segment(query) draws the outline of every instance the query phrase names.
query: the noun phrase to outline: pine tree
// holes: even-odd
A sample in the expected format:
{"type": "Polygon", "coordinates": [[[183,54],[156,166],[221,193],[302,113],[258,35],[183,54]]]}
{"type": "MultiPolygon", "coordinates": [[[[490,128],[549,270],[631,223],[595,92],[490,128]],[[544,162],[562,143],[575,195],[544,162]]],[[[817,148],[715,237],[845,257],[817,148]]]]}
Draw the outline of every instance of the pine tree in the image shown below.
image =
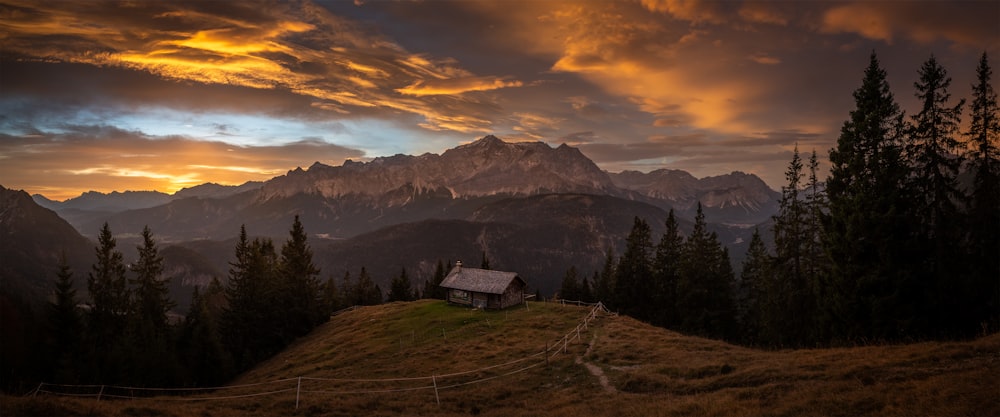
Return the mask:
{"type": "Polygon", "coordinates": [[[441,299],[445,299],[445,290],[439,286],[446,276],[445,266],[440,259],[437,262],[433,277],[431,281],[426,281],[423,293],[425,298],[441,299]]]}
{"type": "Polygon", "coordinates": [[[480,268],[485,270],[489,270],[491,269],[490,262],[485,251],[483,251],[482,254],[481,266],[480,268]]]}
{"type": "Polygon", "coordinates": [[[122,380],[122,363],[115,358],[123,354],[125,347],[122,335],[125,329],[130,297],[127,284],[126,271],[122,253],[116,250],[116,242],[106,221],[98,234],[98,245],[95,250],[97,259],[88,276],[87,286],[92,300],[88,330],[91,340],[90,349],[94,356],[92,363],[95,373],[92,375],[96,381],[122,380]]]}
{"type": "Polygon", "coordinates": [[[342,293],[333,277],[329,277],[321,286],[322,311],[324,317],[329,317],[332,313],[347,307],[343,303],[342,293]]]}
{"type": "Polygon", "coordinates": [[[388,302],[401,301],[412,301],[414,298],[412,285],[405,268],[402,268],[400,275],[392,280],[390,285],[390,289],[387,300],[388,302]]]}
{"type": "Polygon", "coordinates": [[[179,358],[186,372],[185,379],[185,385],[198,387],[213,386],[218,386],[224,383],[232,376],[231,361],[222,344],[217,323],[217,317],[213,315],[209,300],[214,296],[220,295],[224,291],[217,280],[213,280],[213,284],[207,288],[204,297],[196,285],[193,291],[190,309],[181,327],[178,339],[178,350],[179,358]]]}
{"type": "Polygon", "coordinates": [[[652,276],[650,262],[652,247],[650,229],[645,220],[635,217],[632,229],[627,237],[625,251],[619,260],[616,270],[615,284],[615,296],[616,304],[622,313],[641,320],[649,320],[653,309],[652,294],[652,276]]]}
{"type": "Polygon", "coordinates": [[[893,97],[884,71],[873,52],[861,86],[854,93],[856,107],[842,127],[836,148],[830,151],[831,173],[827,185],[829,215],[824,225],[824,244],[831,262],[831,269],[824,286],[830,290],[822,301],[833,339],[854,340],[864,338],[894,338],[910,314],[894,295],[895,290],[904,287],[912,269],[912,260],[907,257],[908,246],[903,244],[912,236],[909,202],[913,198],[906,188],[906,178],[909,172],[902,155],[903,115],[893,97]]]}
{"type": "Polygon", "coordinates": [[[585,275],[580,285],[580,300],[587,303],[594,303],[598,301],[594,299],[593,293],[592,286],[591,282],[597,278],[598,274],[595,272],[593,279],[590,279],[585,275]]]}
{"type": "Polygon", "coordinates": [[[758,231],[755,227],[742,267],[741,277],[737,294],[737,322],[741,335],[740,339],[746,344],[753,345],[761,342],[760,337],[763,325],[763,306],[767,295],[765,291],[771,276],[771,258],[758,231]]]}
{"type": "Polygon", "coordinates": [[[258,238],[249,242],[245,227],[241,227],[240,236],[235,249],[235,261],[230,263],[229,280],[225,293],[228,305],[222,314],[222,340],[233,360],[234,367],[238,370],[243,370],[270,356],[284,347],[285,342],[282,331],[283,321],[280,312],[275,306],[279,299],[275,284],[277,273],[277,257],[271,240],[258,238]]]}
{"type": "Polygon", "coordinates": [[[974,323],[992,323],[992,330],[1000,329],[1000,280],[996,280],[1000,273],[1000,240],[996,237],[1000,226],[1000,109],[991,81],[992,72],[985,51],[977,68],[977,81],[972,87],[971,121],[967,136],[970,149],[968,159],[974,178],[969,211],[969,252],[971,256],[972,280],[967,286],[965,298],[972,301],[967,303],[974,323]]]}
{"type": "Polygon", "coordinates": [[[614,297],[615,291],[615,271],[616,259],[613,248],[608,247],[606,251],[605,260],[603,267],[599,275],[595,277],[593,288],[593,294],[597,301],[603,302],[610,307],[618,308],[614,297]]]}
{"type": "Polygon", "coordinates": [[[160,255],[150,230],[147,225],[142,232],[142,245],[137,247],[139,258],[132,268],[136,276],[131,280],[133,299],[129,320],[128,334],[131,340],[128,355],[133,369],[130,373],[134,382],[151,386],[166,386],[175,382],[177,366],[171,331],[166,315],[176,304],[170,299],[167,281],[162,279],[163,259],[160,255]]]}
{"type": "Polygon", "coordinates": [[[581,300],[581,293],[580,282],[578,278],[578,274],[575,266],[571,266],[566,272],[561,282],[559,293],[559,298],[564,300],[577,301],[581,300]]]}
{"type": "Polygon", "coordinates": [[[809,271],[814,271],[808,252],[813,244],[811,212],[806,202],[800,196],[803,164],[796,144],[792,159],[786,172],[787,185],[782,187],[782,197],[779,203],[778,213],[773,217],[774,227],[775,254],[771,268],[772,278],[765,287],[767,294],[764,315],[766,319],[765,327],[770,342],[780,345],[800,345],[812,341],[817,313],[817,308],[813,290],[813,277],[809,275],[809,271]]]}
{"type": "Polygon", "coordinates": [[[699,202],[693,230],[685,243],[677,289],[677,306],[681,329],[693,334],[711,337],[722,338],[729,336],[735,327],[735,307],[733,295],[734,277],[727,251],[721,245],[716,234],[708,232],[702,207],[699,202]]]}
{"type": "Polygon", "coordinates": [[[79,363],[83,360],[79,346],[82,338],[83,324],[77,305],[76,291],[74,287],[73,273],[67,262],[65,253],[61,253],[58,265],[57,279],[55,285],[55,300],[49,304],[48,316],[49,332],[49,350],[53,359],[54,373],[53,382],[57,383],[72,384],[80,382],[79,363]]]}
{"type": "Polygon", "coordinates": [[[142,232],[143,245],[137,247],[139,258],[132,268],[136,275],[131,282],[134,288],[133,293],[135,301],[132,313],[145,328],[150,328],[160,332],[167,328],[167,312],[176,305],[169,297],[168,281],[162,279],[163,265],[163,259],[160,255],[150,230],[147,225],[142,232]]]}
{"type": "Polygon", "coordinates": [[[279,285],[278,294],[279,302],[274,308],[285,310],[279,313],[285,323],[281,327],[286,343],[306,334],[326,318],[322,311],[318,275],[321,271],[313,264],[313,253],[307,242],[307,236],[298,215],[296,215],[289,233],[291,237],[282,245],[279,263],[279,285]]]}
{"type": "Polygon", "coordinates": [[[666,327],[675,327],[679,322],[676,308],[677,300],[677,284],[679,279],[680,269],[683,253],[683,239],[672,207],[665,222],[666,228],[664,233],[656,247],[655,256],[653,264],[653,275],[654,279],[653,290],[654,317],[652,319],[653,324],[666,327]]]}
{"type": "Polygon", "coordinates": [[[955,136],[959,133],[960,117],[964,99],[952,106],[949,102],[951,97],[948,88],[952,80],[932,55],[920,68],[920,79],[914,83],[917,98],[922,102],[921,111],[911,117],[911,124],[908,130],[906,151],[912,171],[909,181],[916,197],[914,210],[915,220],[918,226],[914,257],[920,265],[910,282],[910,288],[901,289],[905,302],[920,307],[913,309],[917,316],[910,328],[911,332],[932,333],[948,332],[955,327],[955,316],[966,300],[961,300],[955,290],[962,287],[952,277],[963,276],[964,263],[960,259],[962,252],[958,243],[963,241],[959,204],[963,203],[965,197],[957,181],[962,162],[959,152],[959,143],[955,136]]]}
{"type": "Polygon", "coordinates": [[[808,290],[813,298],[813,318],[811,326],[812,331],[807,333],[812,341],[818,342],[828,340],[830,336],[828,329],[820,324],[829,322],[826,317],[821,301],[827,292],[823,285],[829,272],[830,264],[823,246],[823,222],[827,212],[827,203],[824,185],[819,180],[819,164],[817,154],[814,148],[811,154],[807,165],[809,172],[806,188],[805,207],[806,215],[804,235],[805,245],[803,252],[804,266],[803,270],[808,284],[808,290]]]}
{"type": "Polygon", "coordinates": [[[369,275],[365,267],[362,266],[357,283],[354,289],[354,297],[355,305],[362,305],[366,306],[373,305],[377,305],[382,303],[382,290],[377,286],[369,275]]]}

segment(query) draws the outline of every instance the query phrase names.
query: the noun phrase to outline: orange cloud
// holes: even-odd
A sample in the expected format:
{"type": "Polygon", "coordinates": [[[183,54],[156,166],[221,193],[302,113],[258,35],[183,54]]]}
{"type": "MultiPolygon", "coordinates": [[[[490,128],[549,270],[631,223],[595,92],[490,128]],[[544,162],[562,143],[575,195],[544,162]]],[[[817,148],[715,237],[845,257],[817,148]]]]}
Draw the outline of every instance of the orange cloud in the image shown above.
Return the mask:
{"type": "Polygon", "coordinates": [[[722,23],[724,19],[712,2],[696,0],[640,0],[643,6],[651,11],[669,14],[679,19],[695,22],[722,23]]]}
{"type": "Polygon", "coordinates": [[[820,31],[824,33],[855,33],[869,39],[882,41],[891,44],[896,37],[905,37],[921,43],[929,43],[941,38],[957,44],[982,48],[990,44],[995,45],[998,34],[996,30],[997,18],[1000,14],[1000,3],[989,1],[928,1],[926,2],[857,2],[832,7],[824,12],[820,24],[820,31]]]}
{"type": "Polygon", "coordinates": [[[496,105],[476,102],[487,97],[470,100],[448,100],[444,98],[503,88],[521,87],[523,82],[505,77],[476,75],[460,67],[455,60],[411,53],[392,41],[309,2],[291,8],[279,3],[268,6],[232,4],[232,13],[222,13],[207,3],[186,4],[139,2],[125,14],[102,13],[102,8],[78,3],[42,4],[25,3],[14,18],[0,23],[6,32],[4,50],[42,59],[126,68],[152,73],[165,78],[207,84],[232,85],[258,89],[279,89],[314,99],[313,108],[328,110],[337,115],[359,112],[395,118],[398,110],[421,116],[425,120],[417,124],[435,130],[481,131],[493,116],[476,113],[498,109],[496,105]],[[45,39],[64,39],[59,42],[46,42],[45,39]]]}
{"type": "Polygon", "coordinates": [[[750,60],[759,64],[766,65],[776,65],[781,63],[781,60],[777,58],[763,54],[756,54],[749,57],[750,60]]]}
{"type": "Polygon", "coordinates": [[[888,43],[892,43],[893,32],[887,16],[883,15],[878,8],[868,4],[851,4],[830,9],[824,13],[822,20],[822,31],[829,33],[848,32],[857,33],[870,39],[881,40],[888,43]]]}
{"type": "Polygon", "coordinates": [[[453,95],[473,91],[486,91],[511,87],[520,87],[524,84],[520,81],[514,80],[509,81],[503,78],[493,77],[464,77],[466,78],[420,80],[406,87],[395,89],[400,93],[406,95],[418,96],[433,95],[453,95]]]}
{"type": "Polygon", "coordinates": [[[643,111],[660,120],[659,126],[673,125],[670,121],[683,120],[698,128],[733,133],[752,131],[755,127],[748,125],[741,117],[762,87],[743,81],[726,62],[715,59],[691,60],[680,63],[674,61],[677,52],[700,48],[703,54],[714,56],[711,45],[707,51],[705,43],[712,40],[687,37],[687,32],[678,32],[648,17],[619,14],[585,12],[564,17],[574,24],[561,27],[570,30],[561,37],[565,39],[561,55],[552,67],[553,71],[576,73],[612,94],[628,97],[643,111]],[[663,40],[673,33],[673,43],[663,40]]]}
{"type": "Polygon", "coordinates": [[[789,18],[787,15],[773,8],[775,2],[754,1],[745,3],[740,9],[738,13],[743,20],[751,22],[771,24],[784,26],[788,24],[789,18]]]}

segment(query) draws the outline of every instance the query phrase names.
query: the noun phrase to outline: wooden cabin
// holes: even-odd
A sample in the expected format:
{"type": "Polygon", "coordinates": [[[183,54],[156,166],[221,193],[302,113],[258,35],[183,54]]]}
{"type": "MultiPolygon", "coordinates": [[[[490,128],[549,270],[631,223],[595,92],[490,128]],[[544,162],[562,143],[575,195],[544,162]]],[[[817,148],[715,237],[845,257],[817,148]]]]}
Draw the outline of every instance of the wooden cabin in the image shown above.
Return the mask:
{"type": "Polygon", "coordinates": [[[516,273],[463,267],[459,261],[442,282],[440,286],[446,289],[446,299],[449,303],[484,309],[501,309],[524,303],[524,290],[527,283],[516,273]]]}

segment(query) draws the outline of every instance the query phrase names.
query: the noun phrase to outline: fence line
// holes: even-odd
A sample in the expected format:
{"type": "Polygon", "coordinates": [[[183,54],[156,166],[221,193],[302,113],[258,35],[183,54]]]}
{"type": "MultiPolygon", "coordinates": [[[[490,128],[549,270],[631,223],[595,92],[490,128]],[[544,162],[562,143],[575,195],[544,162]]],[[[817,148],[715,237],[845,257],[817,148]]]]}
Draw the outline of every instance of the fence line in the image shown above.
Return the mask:
{"type": "MultiPolygon", "coordinates": [[[[584,318],[573,329],[566,333],[554,344],[546,343],[544,350],[507,362],[465,371],[422,377],[367,379],[329,378],[309,377],[303,376],[255,383],[214,387],[182,388],[154,388],[91,384],[87,385],[54,384],[41,382],[35,390],[27,395],[36,396],[40,393],[58,396],[87,397],[123,399],[145,399],[167,401],[208,401],[234,399],[274,395],[292,392],[296,393],[296,410],[301,394],[347,395],[352,394],[377,394],[407,392],[433,389],[439,405],[438,391],[486,382],[524,372],[542,365],[548,365],[550,359],[568,351],[568,345],[575,340],[581,340],[581,332],[586,331],[591,321],[597,318],[600,313],[612,314],[603,303],[584,303],[580,301],[559,300],[563,304],[573,304],[592,307],[584,318]],[[302,381],[386,384],[384,383],[430,380],[432,384],[414,387],[333,391],[327,390],[311,390],[302,388],[302,381]],[[441,379],[473,374],[505,367],[531,360],[543,355],[543,360],[503,373],[448,385],[439,385],[441,379]],[[219,396],[198,396],[197,392],[211,392],[285,383],[296,381],[295,387],[254,393],[219,396]],[[57,391],[50,388],[91,389],[100,389],[97,393],[57,391]],[[163,392],[172,395],[187,392],[189,396],[153,396],[157,392],[163,392]],[[135,396],[136,391],[143,393],[148,393],[152,396],[135,396]],[[123,391],[128,391],[130,395],[121,395],[123,391]]],[[[359,308],[354,306],[334,313],[334,315],[359,308]]]]}

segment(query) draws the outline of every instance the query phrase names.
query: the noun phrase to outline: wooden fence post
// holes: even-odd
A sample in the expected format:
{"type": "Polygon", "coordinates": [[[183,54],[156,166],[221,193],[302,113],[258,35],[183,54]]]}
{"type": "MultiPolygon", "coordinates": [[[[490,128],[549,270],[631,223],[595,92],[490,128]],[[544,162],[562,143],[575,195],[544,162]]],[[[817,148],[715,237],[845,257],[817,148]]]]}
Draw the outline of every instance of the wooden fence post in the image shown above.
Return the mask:
{"type": "Polygon", "coordinates": [[[438,389],[436,382],[436,375],[432,375],[432,381],[434,388],[436,401],[438,406],[440,407],[440,401],[438,389]]]}
{"type": "Polygon", "coordinates": [[[298,377],[297,381],[296,396],[295,409],[297,410],[299,407],[300,395],[301,385],[301,381],[302,377],[298,377]]]}
{"type": "Polygon", "coordinates": [[[102,384],[101,387],[97,396],[97,401],[99,402],[102,396],[103,392],[105,388],[104,384],[103,386],[102,384]]]}

